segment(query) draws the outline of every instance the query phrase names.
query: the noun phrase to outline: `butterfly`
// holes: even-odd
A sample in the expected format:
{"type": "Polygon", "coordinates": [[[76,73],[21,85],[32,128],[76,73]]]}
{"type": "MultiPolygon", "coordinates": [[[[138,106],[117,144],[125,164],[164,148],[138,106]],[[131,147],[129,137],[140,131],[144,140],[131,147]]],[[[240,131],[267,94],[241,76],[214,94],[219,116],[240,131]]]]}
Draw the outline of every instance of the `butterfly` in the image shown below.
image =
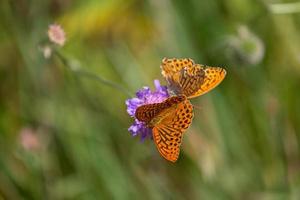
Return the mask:
{"type": "Polygon", "coordinates": [[[160,154],[166,159],[172,162],[176,162],[179,156],[180,148],[182,141],[183,134],[190,125],[192,121],[193,117],[193,107],[192,105],[185,95],[179,95],[170,97],[160,103],[156,103],[143,105],[137,108],[135,113],[135,117],[140,121],[145,122],[148,127],[152,129],[153,139],[160,154]]]}
{"type": "Polygon", "coordinates": [[[153,139],[160,154],[166,159],[173,162],[178,160],[183,134],[190,125],[193,118],[193,107],[188,99],[196,97],[204,94],[216,87],[225,77],[226,71],[219,67],[211,67],[195,64],[193,60],[188,58],[184,59],[170,59],[164,58],[161,65],[162,74],[167,80],[169,88],[176,96],[172,96],[160,103],[149,104],[138,107],[135,113],[135,117],[140,121],[144,122],[148,127],[152,129],[153,139]]]}
{"type": "Polygon", "coordinates": [[[164,58],[161,65],[162,73],[168,83],[170,89],[176,94],[183,94],[189,98],[193,98],[204,94],[208,92],[214,88],[222,82],[226,75],[226,70],[222,68],[218,67],[214,67],[206,66],[198,64],[195,64],[193,60],[188,58],[183,59],[179,59],[173,58],[174,59],[164,58]]]}

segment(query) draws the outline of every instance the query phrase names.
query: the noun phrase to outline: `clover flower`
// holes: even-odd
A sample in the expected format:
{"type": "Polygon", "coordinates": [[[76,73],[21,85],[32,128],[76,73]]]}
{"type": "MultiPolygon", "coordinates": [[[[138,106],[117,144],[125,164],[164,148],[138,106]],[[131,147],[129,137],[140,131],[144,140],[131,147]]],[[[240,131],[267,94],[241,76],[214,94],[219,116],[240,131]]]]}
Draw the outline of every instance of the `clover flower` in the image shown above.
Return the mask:
{"type": "Polygon", "coordinates": [[[134,123],[128,129],[130,133],[134,136],[140,135],[142,140],[146,139],[148,137],[152,137],[152,131],[151,129],[147,127],[145,123],[138,120],[135,117],[135,112],[138,107],[143,105],[155,103],[159,103],[163,101],[169,97],[168,91],[166,86],[161,86],[159,81],[158,80],[154,80],[154,84],[156,89],[153,91],[148,87],[144,87],[136,93],[136,97],[126,100],[127,110],[127,112],[130,116],[135,118],[135,119],[134,123]]]}
{"type": "Polygon", "coordinates": [[[25,127],[20,130],[20,142],[22,146],[25,150],[32,151],[39,150],[41,146],[41,144],[39,138],[38,139],[36,131],[31,128],[27,127],[25,127]]]}
{"type": "Polygon", "coordinates": [[[66,40],[65,33],[63,29],[60,25],[56,24],[51,24],[50,26],[49,24],[48,32],[48,36],[50,41],[60,46],[63,46],[66,40]]]}

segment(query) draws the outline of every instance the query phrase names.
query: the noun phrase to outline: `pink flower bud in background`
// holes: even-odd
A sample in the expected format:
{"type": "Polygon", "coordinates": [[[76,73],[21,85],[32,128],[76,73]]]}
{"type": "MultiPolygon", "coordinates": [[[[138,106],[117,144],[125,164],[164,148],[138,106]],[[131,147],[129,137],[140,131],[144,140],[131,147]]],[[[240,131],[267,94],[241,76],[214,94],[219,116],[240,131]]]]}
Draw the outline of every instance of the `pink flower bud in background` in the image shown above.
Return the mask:
{"type": "Polygon", "coordinates": [[[40,147],[40,142],[38,137],[37,136],[36,131],[31,128],[25,127],[20,130],[20,142],[22,146],[25,150],[33,151],[39,149],[40,147]]]}
{"type": "Polygon", "coordinates": [[[49,59],[50,58],[52,54],[52,50],[50,46],[47,45],[47,46],[42,47],[41,50],[43,52],[44,58],[49,59]]]}
{"type": "Polygon", "coordinates": [[[48,36],[50,41],[54,43],[60,45],[58,46],[63,46],[64,44],[66,39],[64,30],[62,29],[60,25],[56,24],[51,24],[53,25],[49,25],[48,32],[48,36]]]}

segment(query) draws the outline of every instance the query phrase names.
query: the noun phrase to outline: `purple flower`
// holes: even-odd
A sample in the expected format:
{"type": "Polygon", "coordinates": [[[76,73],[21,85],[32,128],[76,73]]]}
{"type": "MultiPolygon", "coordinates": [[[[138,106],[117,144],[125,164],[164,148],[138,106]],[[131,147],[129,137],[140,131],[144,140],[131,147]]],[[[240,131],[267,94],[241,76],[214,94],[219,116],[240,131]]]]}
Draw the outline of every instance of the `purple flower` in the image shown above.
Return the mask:
{"type": "MultiPolygon", "coordinates": [[[[126,100],[127,110],[128,114],[132,117],[135,117],[135,112],[138,107],[142,105],[155,103],[159,103],[163,101],[169,97],[168,91],[166,86],[161,86],[159,81],[158,80],[154,80],[154,84],[156,88],[156,90],[155,91],[151,91],[149,87],[144,87],[136,93],[136,97],[126,100]]],[[[143,140],[147,137],[152,137],[152,131],[151,129],[147,127],[145,123],[135,119],[135,121],[128,129],[130,133],[134,136],[140,135],[142,140],[143,140]]]]}

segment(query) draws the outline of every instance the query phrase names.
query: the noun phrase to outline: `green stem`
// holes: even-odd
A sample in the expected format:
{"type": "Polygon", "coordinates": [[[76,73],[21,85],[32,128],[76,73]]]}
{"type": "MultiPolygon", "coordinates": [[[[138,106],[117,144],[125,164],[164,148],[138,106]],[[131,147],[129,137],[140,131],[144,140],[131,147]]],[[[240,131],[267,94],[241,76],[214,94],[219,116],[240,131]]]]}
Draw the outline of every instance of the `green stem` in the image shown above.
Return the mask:
{"type": "Polygon", "coordinates": [[[55,50],[54,49],[54,54],[59,58],[66,67],[72,71],[79,75],[85,76],[93,79],[99,81],[99,82],[115,89],[130,97],[132,97],[133,96],[131,92],[130,92],[124,87],[116,83],[109,80],[105,79],[102,77],[93,73],[83,70],[78,66],[76,66],[71,63],[59,52],[55,50]]]}
{"type": "Polygon", "coordinates": [[[269,7],[272,12],[276,14],[285,14],[296,13],[300,12],[300,2],[294,2],[292,3],[283,3],[273,4],[269,4],[269,7]]]}

